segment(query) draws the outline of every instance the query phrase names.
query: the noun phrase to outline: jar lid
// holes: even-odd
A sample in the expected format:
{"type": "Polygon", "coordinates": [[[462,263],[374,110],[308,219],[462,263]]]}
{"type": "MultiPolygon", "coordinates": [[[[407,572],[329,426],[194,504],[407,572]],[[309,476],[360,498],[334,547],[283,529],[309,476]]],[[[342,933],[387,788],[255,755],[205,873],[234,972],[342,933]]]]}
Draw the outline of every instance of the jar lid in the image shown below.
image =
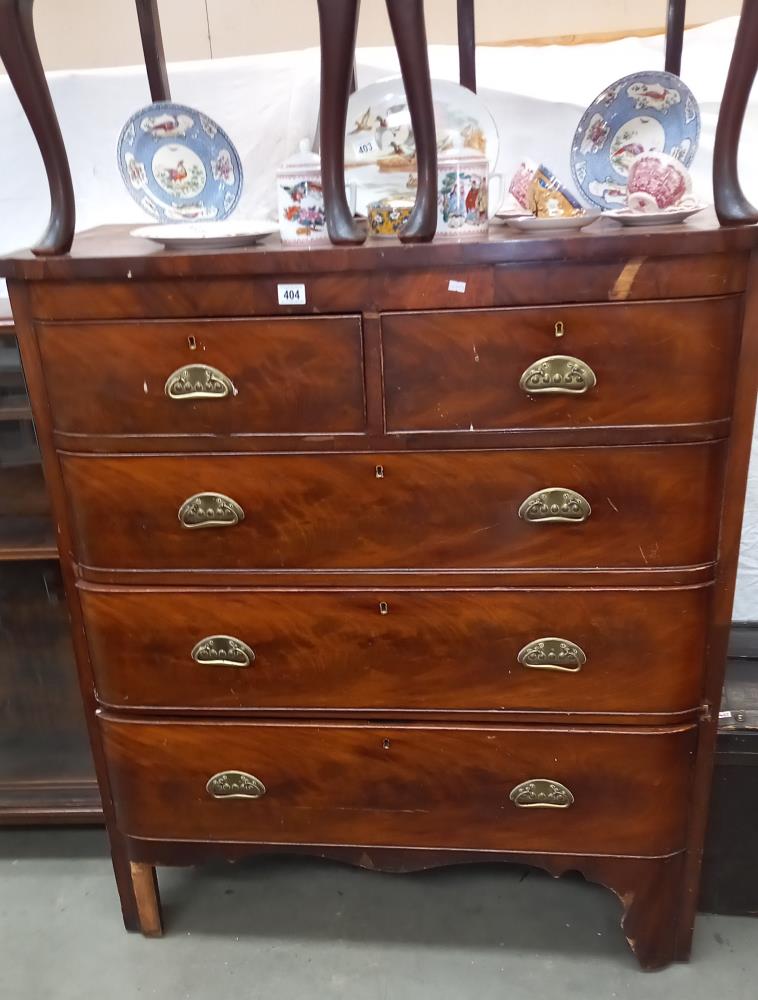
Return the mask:
{"type": "Polygon", "coordinates": [[[320,156],[316,153],[312,151],[312,144],[310,138],[302,138],[299,143],[298,151],[290,156],[283,162],[282,167],[287,168],[320,167],[320,156]]]}
{"type": "Polygon", "coordinates": [[[481,150],[466,145],[466,141],[462,133],[458,131],[451,131],[448,136],[445,144],[438,154],[438,160],[443,161],[448,161],[464,159],[476,159],[487,160],[486,156],[481,150]]]}

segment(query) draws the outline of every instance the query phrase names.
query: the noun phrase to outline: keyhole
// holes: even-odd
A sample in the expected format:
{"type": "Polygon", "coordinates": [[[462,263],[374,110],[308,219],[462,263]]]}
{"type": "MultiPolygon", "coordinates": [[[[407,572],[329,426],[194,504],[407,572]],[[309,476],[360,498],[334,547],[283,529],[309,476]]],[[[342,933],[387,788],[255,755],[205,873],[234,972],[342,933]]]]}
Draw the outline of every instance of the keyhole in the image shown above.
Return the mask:
{"type": "Polygon", "coordinates": [[[191,335],[188,338],[188,345],[190,350],[196,350],[197,345],[195,336],[191,335]]]}
{"type": "Polygon", "coordinates": [[[564,336],[564,325],[562,321],[555,322],[555,337],[559,338],[564,336]]]}
{"type": "Polygon", "coordinates": [[[375,469],[375,474],[377,479],[381,479],[384,478],[384,469],[382,465],[377,465],[375,469]]]}
{"type": "Polygon", "coordinates": [[[379,601],[379,611],[381,615],[388,615],[389,611],[388,603],[384,601],[379,601]]]}
{"type": "Polygon", "coordinates": [[[384,739],[383,742],[383,748],[385,749],[389,749],[391,745],[391,743],[389,739],[384,739]]]}

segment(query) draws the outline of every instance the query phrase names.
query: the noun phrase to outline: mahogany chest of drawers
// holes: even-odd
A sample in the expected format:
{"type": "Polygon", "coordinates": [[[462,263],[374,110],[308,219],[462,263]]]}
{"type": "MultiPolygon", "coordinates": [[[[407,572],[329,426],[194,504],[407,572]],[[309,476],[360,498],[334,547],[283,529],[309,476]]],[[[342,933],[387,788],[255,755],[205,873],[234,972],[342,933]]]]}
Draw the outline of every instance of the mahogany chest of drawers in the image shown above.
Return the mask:
{"type": "Polygon", "coordinates": [[[115,229],[79,236],[70,257],[5,260],[24,364],[55,509],[81,678],[127,928],[161,932],[154,867],[266,850],[308,851],[378,868],[409,870],[480,858],[527,861],[556,873],[575,869],[619,894],[625,933],[644,967],[660,966],[689,952],[758,374],[758,272],[756,228],[723,229],[709,218],[686,229],[626,232],[607,222],[585,233],[420,247],[381,244],[297,252],[276,246],[217,254],[162,252],[115,229]],[[282,285],[299,286],[299,299],[278,305],[282,285]]]}

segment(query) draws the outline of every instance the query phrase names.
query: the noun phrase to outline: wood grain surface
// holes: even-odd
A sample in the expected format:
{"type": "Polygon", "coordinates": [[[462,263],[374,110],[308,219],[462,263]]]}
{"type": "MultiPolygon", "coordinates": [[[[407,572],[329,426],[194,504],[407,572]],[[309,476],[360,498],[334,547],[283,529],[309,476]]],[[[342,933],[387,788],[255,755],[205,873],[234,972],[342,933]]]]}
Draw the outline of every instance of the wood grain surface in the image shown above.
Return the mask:
{"type": "Polygon", "coordinates": [[[684,842],[692,756],[697,739],[693,727],[601,730],[561,728],[469,727],[312,724],[147,722],[102,715],[100,720],[120,830],[133,837],[184,840],[240,840],[263,843],[304,843],[496,849],[596,854],[664,855],[680,849],[684,842]],[[509,799],[510,791],[524,780],[547,777],[568,787],[576,801],[568,808],[518,808],[509,799]],[[214,773],[238,769],[259,778],[267,792],[258,799],[212,799],[205,788],[214,773]]]}

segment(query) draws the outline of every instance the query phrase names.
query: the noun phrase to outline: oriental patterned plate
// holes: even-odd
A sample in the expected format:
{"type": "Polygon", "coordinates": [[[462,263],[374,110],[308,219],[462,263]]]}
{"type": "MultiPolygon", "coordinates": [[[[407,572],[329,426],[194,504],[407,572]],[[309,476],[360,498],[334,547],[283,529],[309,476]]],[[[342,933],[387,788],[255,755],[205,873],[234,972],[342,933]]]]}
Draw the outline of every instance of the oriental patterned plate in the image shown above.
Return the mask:
{"type": "Polygon", "coordinates": [[[698,105],[691,92],[677,76],[660,70],[632,74],[613,83],[600,94],[585,112],[576,130],[571,151],[571,166],[575,182],[589,202],[603,209],[618,208],[626,204],[627,176],[630,162],[639,153],[652,150],[671,154],[689,167],[697,151],[700,132],[700,114],[698,105]]]}
{"type": "Polygon", "coordinates": [[[152,217],[165,222],[221,220],[230,215],[239,200],[243,179],[239,155],[226,134],[213,120],[195,109],[171,102],[159,102],[142,109],[131,117],[122,130],[117,147],[118,165],[127,190],[134,200],[152,217]]]}
{"type": "MultiPolygon", "coordinates": [[[[351,95],[348,106],[345,148],[346,179],[357,187],[357,209],[365,214],[369,203],[398,198],[409,198],[414,202],[417,183],[415,143],[410,114],[402,78],[391,78],[358,89],[351,95]]],[[[461,143],[487,156],[491,172],[495,169],[499,151],[499,138],[494,119],[480,96],[453,82],[442,80],[431,80],[436,132],[439,153],[461,143]]]]}

